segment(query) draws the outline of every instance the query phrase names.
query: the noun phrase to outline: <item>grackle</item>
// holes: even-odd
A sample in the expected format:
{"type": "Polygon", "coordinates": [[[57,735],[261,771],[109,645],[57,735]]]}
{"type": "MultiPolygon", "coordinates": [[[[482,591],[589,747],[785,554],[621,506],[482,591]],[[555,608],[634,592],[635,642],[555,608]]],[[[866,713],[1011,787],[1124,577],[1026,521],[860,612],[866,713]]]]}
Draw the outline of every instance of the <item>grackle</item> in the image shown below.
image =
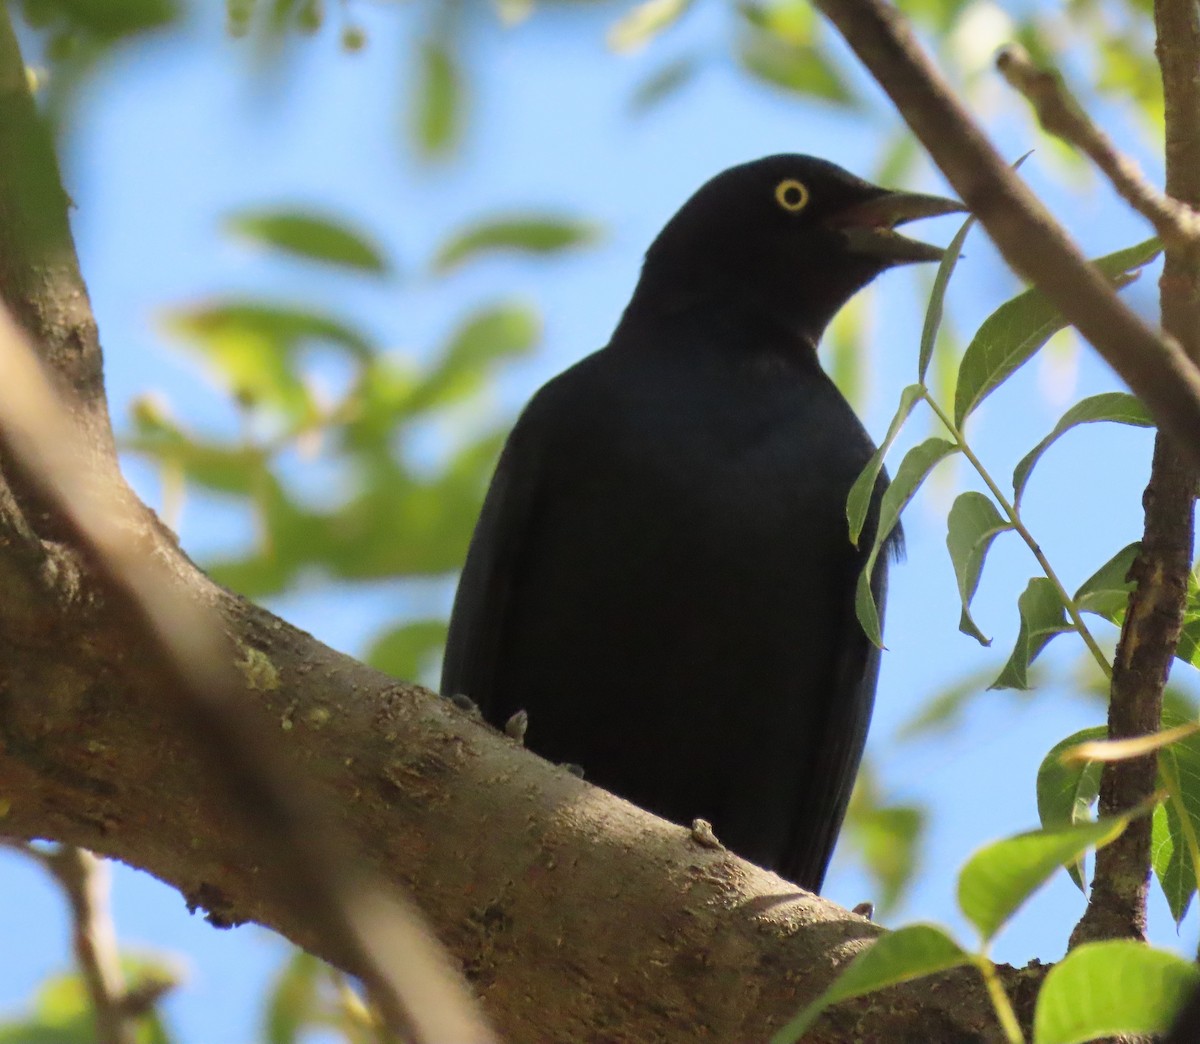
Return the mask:
{"type": "MultiPolygon", "coordinates": [[[[501,727],[518,710],[528,711],[527,745],[547,759],[581,765],[587,779],[680,824],[703,816],[728,848],[814,892],[821,887],[867,736],[880,656],[855,619],[854,591],[874,530],[884,477],[858,548],[849,541],[845,509],[848,490],[874,450],[871,439],[817,361],[816,346],[830,319],[852,295],[889,266],[940,259],[942,251],[894,232],[900,222],[963,210],[955,201],[875,187],[826,161],[800,155],[776,155],[729,169],[704,185],[667,224],[646,253],[639,283],[609,344],[547,383],[527,406],[506,443],[478,521],[455,598],[441,692],[472,697],[487,720],[501,727]]],[[[888,565],[883,554],[872,578],[882,610],[888,565]]]]}

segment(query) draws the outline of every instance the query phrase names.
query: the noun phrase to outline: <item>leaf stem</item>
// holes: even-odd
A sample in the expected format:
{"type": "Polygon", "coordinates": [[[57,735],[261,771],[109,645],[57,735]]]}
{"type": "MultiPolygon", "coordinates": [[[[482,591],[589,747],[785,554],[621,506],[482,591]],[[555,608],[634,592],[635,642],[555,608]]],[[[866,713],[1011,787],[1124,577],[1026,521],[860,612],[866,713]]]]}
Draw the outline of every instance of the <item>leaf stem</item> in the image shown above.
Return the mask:
{"type": "Polygon", "coordinates": [[[978,969],[984,981],[990,999],[1008,1044],[1025,1044],[1025,1039],[1018,1019],[993,963],[984,952],[973,956],[973,962],[978,969]]]}
{"type": "Polygon", "coordinates": [[[1051,582],[1074,626],[1105,676],[1111,680],[1112,667],[1085,623],[1076,603],[1061,582],[1040,546],[1026,527],[1015,504],[1004,494],[966,440],[963,433],[924,385],[922,396],[955,441],[959,449],[974,468],[1004,512],[1013,528],[1022,538],[1034,556],[1047,579],[1051,582]]]}

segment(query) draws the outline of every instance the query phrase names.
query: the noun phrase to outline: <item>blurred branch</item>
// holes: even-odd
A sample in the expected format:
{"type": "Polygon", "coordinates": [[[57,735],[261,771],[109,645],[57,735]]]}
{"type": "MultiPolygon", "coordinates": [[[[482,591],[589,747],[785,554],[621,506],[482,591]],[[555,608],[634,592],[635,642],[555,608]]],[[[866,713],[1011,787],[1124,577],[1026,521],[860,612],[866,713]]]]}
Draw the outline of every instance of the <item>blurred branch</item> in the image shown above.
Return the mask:
{"type": "MultiPolygon", "coordinates": [[[[148,1010],[139,990],[137,1006],[131,1006],[119,954],[108,902],[109,877],[106,864],[84,849],[64,844],[44,852],[27,843],[0,839],[0,844],[18,851],[39,863],[58,883],[65,894],[71,911],[73,947],[77,964],[92,1004],[97,1044],[132,1044],[136,1039],[135,1018],[148,1010]]],[[[175,984],[161,980],[156,983],[155,1000],[175,984]]]]}
{"type": "Polygon", "coordinates": [[[1139,319],[1120,299],[998,153],[921,48],[900,12],[882,0],[813,0],[818,8],[830,19],[887,94],[953,186],[990,235],[1009,264],[1037,286],[1143,400],[1163,430],[1171,434],[1190,461],[1200,467],[1200,372],[1172,337],[1160,335],[1139,319]]]}
{"type": "Polygon", "coordinates": [[[1015,44],[1002,49],[996,58],[996,66],[1006,80],[1030,102],[1044,130],[1061,138],[1084,152],[1108,178],[1120,195],[1136,210],[1151,222],[1165,244],[1185,247],[1200,244],[1200,215],[1190,207],[1166,195],[1149,181],[1132,158],[1120,152],[1109,137],[1088,116],[1057,73],[1039,68],[1022,46],[1015,44]]]}
{"type": "Polygon", "coordinates": [[[353,865],[354,847],[346,846],[325,809],[280,756],[274,733],[246,697],[249,681],[237,668],[238,657],[214,613],[181,590],[169,564],[150,552],[151,534],[143,513],[131,511],[126,498],[90,470],[79,435],[7,311],[0,306],[0,446],[8,459],[56,512],[104,590],[109,611],[117,612],[140,639],[178,729],[201,752],[211,785],[224,799],[227,813],[242,818],[252,839],[250,852],[263,864],[262,886],[338,950],[348,955],[396,1038],[432,1044],[443,1041],[480,1042],[492,1040],[464,987],[457,983],[433,941],[411,913],[387,895],[381,883],[353,865]]]}
{"type": "Polygon", "coordinates": [[[0,12],[0,187],[0,453],[11,508],[36,521],[58,541],[68,544],[87,566],[106,610],[124,622],[127,640],[140,649],[174,727],[198,753],[221,812],[245,825],[245,857],[261,865],[260,887],[345,959],[363,980],[393,1037],[415,1042],[485,1042],[493,1039],[465,988],[415,914],[389,895],[379,879],[361,868],[327,811],[281,756],[277,734],[246,695],[259,681],[249,649],[238,653],[211,606],[195,599],[179,580],[180,562],[154,550],[161,529],[120,479],[103,394],[98,340],[77,266],[53,150],[28,94],[24,68],[6,12],[0,12]],[[59,396],[37,361],[40,356],[69,395],[59,396]],[[22,327],[48,338],[36,355],[22,327]],[[30,241],[14,240],[8,218],[30,241]]]}
{"type": "MultiPolygon", "coordinates": [[[[1194,539],[1194,507],[1198,470],[1173,439],[1160,432],[1156,438],[1150,479],[1144,495],[1145,525],[1141,549],[1129,575],[1137,584],[1132,593],[1115,657],[1108,723],[1110,740],[1155,734],[1161,726],[1163,692],[1171,669],[1183,620],[1194,539]]],[[[1200,66],[1200,17],[1192,0],[1156,0],[1157,57],[1162,71],[1165,105],[1167,194],[1184,207],[1200,207],[1200,87],[1194,71],[1200,66]]],[[[1097,853],[1094,880],[1086,912],[1072,934],[1072,945],[1097,939],[1144,936],[1151,857],[1151,825],[1145,818],[1133,821],[1121,837],[1097,853]]],[[[1168,242],[1159,292],[1163,325],[1195,361],[1200,358],[1200,270],[1195,243],[1168,242]]],[[[1157,781],[1157,757],[1153,754],[1104,765],[1098,807],[1104,816],[1132,808],[1154,791],[1157,781]]]]}

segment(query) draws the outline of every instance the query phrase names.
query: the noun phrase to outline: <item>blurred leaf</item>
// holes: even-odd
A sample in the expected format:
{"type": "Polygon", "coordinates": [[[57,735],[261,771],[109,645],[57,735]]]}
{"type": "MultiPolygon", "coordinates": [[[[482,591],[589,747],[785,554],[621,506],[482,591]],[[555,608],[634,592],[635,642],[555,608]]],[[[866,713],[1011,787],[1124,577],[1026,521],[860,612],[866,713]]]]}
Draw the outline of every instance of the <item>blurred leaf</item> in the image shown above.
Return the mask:
{"type": "Polygon", "coordinates": [[[1028,668],[1049,641],[1057,634],[1075,630],[1067,619],[1063,605],[1052,582],[1043,576],[1031,579],[1018,601],[1021,622],[1014,648],[1005,666],[990,688],[1010,688],[1025,689],[1029,687],[1028,668]]]}
{"type": "Polygon", "coordinates": [[[320,1000],[318,994],[322,963],[315,957],[297,948],[283,967],[267,997],[264,1032],[268,1044],[299,1044],[300,1036],[320,1008],[320,1000]]]}
{"type": "MultiPolygon", "coordinates": [[[[959,428],[984,399],[1027,361],[1056,332],[1067,324],[1055,307],[1037,290],[1030,289],[1002,305],[983,322],[963,355],[955,398],[955,423],[959,428]]],[[[1132,247],[1095,259],[1092,263],[1119,288],[1136,278],[1136,270],[1153,260],[1162,251],[1158,239],[1151,239],[1132,247]]]]}
{"type": "Polygon", "coordinates": [[[258,302],[225,301],[173,311],[165,316],[168,329],[200,350],[227,383],[232,393],[247,404],[272,407],[295,419],[311,418],[315,413],[315,406],[298,366],[297,352],[314,342],[339,347],[357,359],[369,358],[374,350],[364,336],[350,326],[315,311],[258,302]]]}
{"type": "Polygon", "coordinates": [[[962,606],[959,629],[962,633],[972,636],[984,646],[990,646],[991,640],[983,635],[970,615],[970,605],[978,585],[982,568],[991,544],[1000,533],[1013,528],[1000,514],[991,498],[979,492],[970,491],[959,494],[948,515],[947,547],[955,570],[962,606]]]}
{"type": "Polygon", "coordinates": [[[1101,738],[1082,742],[1076,747],[1063,753],[1063,761],[1086,763],[1092,761],[1106,763],[1144,757],[1150,754],[1155,754],[1200,732],[1200,723],[1190,721],[1180,725],[1143,735],[1119,739],[1101,738]]]}
{"type": "Polygon", "coordinates": [[[464,122],[464,92],[461,73],[456,58],[442,40],[428,40],[420,45],[417,59],[418,81],[414,94],[414,110],[412,124],[412,137],[417,150],[428,158],[442,158],[451,153],[460,141],[464,122]]]}
{"type": "Polygon", "coordinates": [[[1038,995],[1034,1021],[1035,1044],[1072,1044],[1119,1036],[1148,1036],[1168,1031],[1174,1016],[1200,982],[1200,972],[1194,964],[1177,955],[1127,939],[1081,944],[1049,970],[1038,995]]]}
{"type": "Polygon", "coordinates": [[[881,548],[899,521],[900,514],[932,470],[942,460],[959,449],[956,445],[943,439],[934,437],[926,440],[908,451],[881,500],[879,521],[875,540],[858,581],[856,592],[856,614],[869,639],[882,648],[881,627],[878,612],[870,586],[870,579],[881,548]]]}
{"type": "Polygon", "coordinates": [[[462,399],[477,390],[487,378],[490,369],[498,363],[528,354],[537,344],[541,330],[540,318],[532,309],[516,302],[482,308],[466,318],[454,333],[429,375],[415,387],[403,406],[405,413],[421,412],[462,399]]]}
{"type": "Polygon", "coordinates": [[[921,386],[913,383],[902,390],[898,406],[882,442],[852,486],[847,499],[847,516],[851,542],[857,546],[868,512],[879,474],[883,466],[884,458],[922,394],[921,386]]]}
{"type": "Polygon", "coordinates": [[[208,489],[238,496],[249,496],[253,491],[257,477],[263,472],[266,462],[262,452],[246,445],[206,441],[190,434],[165,417],[141,410],[134,412],[135,433],[122,441],[122,449],[178,466],[190,480],[208,489]]]}
{"type": "Polygon", "coordinates": [[[926,734],[945,733],[955,726],[968,700],[986,691],[993,676],[994,668],[986,668],[972,673],[954,681],[923,704],[918,712],[896,732],[896,739],[903,742],[919,738],[926,734]]]}
{"type": "Polygon", "coordinates": [[[37,5],[27,4],[22,6],[27,10],[34,8],[34,24],[49,25],[57,22],[105,41],[112,41],[123,37],[158,28],[176,19],[179,13],[177,4],[170,0],[47,0],[37,5]]]}
{"type": "Polygon", "coordinates": [[[691,7],[691,0],[642,0],[612,26],[607,35],[608,47],[619,53],[626,53],[640,49],[656,36],[675,23],[691,7]]]}
{"type": "Polygon", "coordinates": [[[868,295],[858,295],[850,300],[832,319],[821,342],[820,348],[826,372],[849,403],[861,413],[865,408],[865,372],[868,366],[866,327],[868,295]]]}
{"type": "Polygon", "coordinates": [[[738,43],[736,57],[740,65],[754,78],[771,86],[805,97],[821,100],[844,108],[855,109],[862,104],[835,65],[818,47],[794,44],[770,33],[749,29],[742,34],[738,43]]]}
{"type": "Polygon", "coordinates": [[[351,268],[381,273],[390,268],[378,247],[361,234],[339,221],[298,211],[245,211],[226,218],[226,227],[233,233],[253,242],[275,248],[296,256],[351,268]]]}
{"type": "Polygon", "coordinates": [[[945,295],[966,238],[975,220],[974,216],[970,216],[964,222],[950,242],[938,267],[926,311],[920,343],[918,370],[918,380],[924,384],[943,316],[945,295]]]}
{"type": "Polygon", "coordinates": [[[915,166],[921,155],[917,138],[905,128],[898,129],[891,136],[876,163],[872,180],[881,185],[886,186],[903,183],[909,180],[915,166]]]}
{"type": "MultiPolygon", "coordinates": [[[[1055,744],[1044,757],[1038,770],[1036,788],[1039,817],[1043,828],[1050,830],[1090,821],[1090,809],[1098,797],[1101,767],[1099,762],[1076,761],[1066,764],[1061,760],[1063,752],[1085,741],[1106,738],[1108,727],[1098,726],[1084,729],[1055,744]]],[[[1065,865],[1069,875],[1081,891],[1085,890],[1082,857],[1065,865]]]]}
{"type": "Polygon", "coordinates": [[[969,963],[970,958],[943,929],[935,925],[915,924],[881,935],[871,946],[856,957],[826,991],[771,1037],[771,1044],[792,1044],[799,1041],[825,1009],[836,1003],[969,963]]]}
{"type": "Polygon", "coordinates": [[[544,214],[529,214],[493,219],[470,226],[455,234],[438,249],[433,264],[434,270],[444,273],[480,256],[499,251],[513,251],[532,254],[553,254],[572,248],[589,245],[598,239],[599,231],[595,225],[574,219],[544,214]]]}
{"type": "Polygon", "coordinates": [[[873,880],[880,914],[885,916],[895,905],[913,880],[926,822],[926,812],[920,805],[889,803],[881,799],[875,780],[866,765],[862,767],[856,780],[846,818],[846,834],[851,842],[859,851],[863,865],[873,880]]]}
{"type": "Polygon", "coordinates": [[[792,44],[801,45],[814,44],[819,24],[814,10],[807,0],[779,0],[769,3],[761,3],[750,0],[742,0],[737,5],[737,14],[750,26],[792,44]]]}
{"type": "Polygon", "coordinates": [[[694,79],[701,68],[701,63],[694,55],[669,62],[645,79],[636,87],[630,102],[631,109],[638,114],[647,112],[676,93],[694,79]]]}
{"type": "Polygon", "coordinates": [[[1123,392],[1108,392],[1089,397],[1077,403],[1064,413],[1052,431],[1027,454],[1016,466],[1013,476],[1014,500],[1019,506],[1026,485],[1033,468],[1044,452],[1065,432],[1080,424],[1108,421],[1140,427],[1153,427],[1154,423],[1141,401],[1131,394],[1123,392]]]}
{"type": "Polygon", "coordinates": [[[1124,617],[1130,593],[1135,584],[1127,578],[1141,547],[1140,542],[1134,542],[1121,549],[1080,586],[1073,599],[1080,610],[1096,614],[1119,626],[1124,617]]]}
{"type": "Polygon", "coordinates": [[[958,899],[960,909],[976,928],[985,944],[991,940],[1014,912],[1062,866],[1075,864],[1087,849],[1102,847],[1120,835],[1127,824],[1127,818],[1117,817],[1071,826],[1029,832],[986,845],[970,858],[959,874],[958,899]]]}
{"type": "Polygon", "coordinates": [[[419,679],[430,658],[439,651],[445,643],[448,626],[447,621],[442,619],[429,619],[406,623],[392,629],[377,637],[371,645],[365,658],[368,664],[398,679],[414,681],[419,679]]]}

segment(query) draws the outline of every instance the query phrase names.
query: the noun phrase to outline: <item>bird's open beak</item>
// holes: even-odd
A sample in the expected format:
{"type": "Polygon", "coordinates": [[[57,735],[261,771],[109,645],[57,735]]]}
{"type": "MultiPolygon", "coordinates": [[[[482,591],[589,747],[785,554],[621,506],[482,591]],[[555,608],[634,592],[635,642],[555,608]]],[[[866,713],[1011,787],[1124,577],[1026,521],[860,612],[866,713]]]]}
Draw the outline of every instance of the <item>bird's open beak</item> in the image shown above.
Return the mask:
{"type": "Polygon", "coordinates": [[[844,234],[852,253],[880,259],[892,264],[900,264],[941,260],[944,254],[943,248],[910,239],[896,232],[895,227],[913,220],[966,211],[965,207],[957,201],[937,196],[899,192],[887,192],[874,198],[847,208],[829,219],[828,225],[844,234]]]}

